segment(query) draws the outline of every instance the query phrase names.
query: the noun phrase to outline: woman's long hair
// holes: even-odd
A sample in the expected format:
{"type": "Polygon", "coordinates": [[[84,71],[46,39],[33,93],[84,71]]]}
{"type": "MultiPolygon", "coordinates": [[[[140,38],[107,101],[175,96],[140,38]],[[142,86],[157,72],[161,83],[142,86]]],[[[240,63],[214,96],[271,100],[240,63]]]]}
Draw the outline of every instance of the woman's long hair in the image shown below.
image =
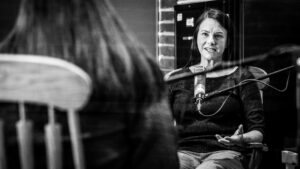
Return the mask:
{"type": "Polygon", "coordinates": [[[108,104],[103,106],[111,107],[110,104],[120,103],[126,103],[133,104],[140,103],[140,105],[151,102],[160,98],[164,93],[164,84],[161,72],[155,62],[138,42],[130,35],[117,15],[114,9],[110,4],[108,0],[23,0],[20,6],[20,11],[14,27],[10,33],[0,45],[0,49],[1,53],[10,53],[29,54],[44,55],[64,59],[77,65],[87,72],[92,78],[94,83],[94,97],[108,104]]]}
{"type": "Polygon", "coordinates": [[[221,26],[225,28],[227,31],[227,37],[226,48],[224,51],[223,55],[222,60],[228,60],[232,59],[230,58],[232,54],[233,35],[234,29],[233,25],[228,15],[221,11],[217,9],[209,8],[204,11],[201,16],[197,19],[196,24],[195,30],[193,34],[193,39],[191,45],[191,52],[189,60],[185,67],[188,67],[193,65],[198,64],[201,62],[201,55],[199,51],[197,43],[197,39],[199,28],[201,24],[205,19],[210,18],[215,20],[219,22],[221,26]]]}

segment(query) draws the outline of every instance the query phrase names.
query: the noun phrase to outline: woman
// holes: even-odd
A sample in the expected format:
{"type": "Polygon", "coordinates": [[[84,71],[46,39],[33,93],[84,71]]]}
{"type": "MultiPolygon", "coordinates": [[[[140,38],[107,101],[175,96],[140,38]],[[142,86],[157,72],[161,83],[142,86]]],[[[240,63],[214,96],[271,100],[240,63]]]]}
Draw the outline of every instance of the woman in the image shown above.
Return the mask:
{"type": "MultiPolygon", "coordinates": [[[[194,91],[195,87],[193,78],[175,82],[169,86],[169,96],[174,116],[175,116],[179,131],[179,151],[180,165],[182,169],[237,168],[243,168],[242,163],[242,154],[245,150],[243,144],[254,142],[262,142],[263,138],[264,119],[262,103],[257,85],[254,83],[237,88],[229,92],[202,99],[201,106],[195,104],[194,91]]],[[[191,49],[191,56],[187,65],[183,68],[170,73],[170,77],[185,73],[190,73],[199,67],[203,67],[208,69],[225,60],[229,60],[231,56],[232,32],[233,28],[229,18],[226,14],[216,9],[208,9],[198,18],[191,49]]],[[[215,72],[211,72],[206,75],[205,92],[209,93],[222,90],[235,85],[246,79],[253,78],[253,76],[247,69],[239,67],[235,67],[226,70],[215,72]]]]}
{"type": "MultiPolygon", "coordinates": [[[[88,138],[83,139],[85,154],[86,168],[116,169],[121,168],[143,169],[152,168],[179,168],[176,145],[176,135],[171,117],[171,112],[167,103],[167,91],[161,72],[155,62],[141,46],[128,33],[118,18],[117,14],[108,1],[104,0],[23,0],[20,6],[19,14],[15,25],[10,33],[0,45],[0,51],[4,53],[45,55],[64,59],[77,65],[87,72],[93,80],[93,93],[88,104],[80,114],[81,128],[83,135],[88,134],[88,138]]],[[[11,112],[17,108],[3,103],[0,110],[0,115],[11,132],[15,129],[14,122],[18,120],[18,115],[11,112]]],[[[19,166],[15,142],[7,141],[7,151],[9,155],[8,168],[18,168],[19,166]]],[[[45,155],[36,155],[36,168],[45,168],[45,155]]],[[[32,118],[42,120],[39,108],[27,107],[33,113],[32,118]]],[[[64,168],[70,168],[70,152],[66,149],[64,159],[64,168]]],[[[34,135],[36,139],[42,137],[43,123],[39,122],[34,129],[40,132],[34,135]]],[[[62,121],[65,128],[66,124],[64,114],[59,114],[58,121],[62,121]]],[[[43,152],[45,147],[44,143],[35,143],[39,150],[43,152]]],[[[8,140],[14,140],[12,135],[8,140]]],[[[64,137],[69,137],[67,132],[64,137]]]]}

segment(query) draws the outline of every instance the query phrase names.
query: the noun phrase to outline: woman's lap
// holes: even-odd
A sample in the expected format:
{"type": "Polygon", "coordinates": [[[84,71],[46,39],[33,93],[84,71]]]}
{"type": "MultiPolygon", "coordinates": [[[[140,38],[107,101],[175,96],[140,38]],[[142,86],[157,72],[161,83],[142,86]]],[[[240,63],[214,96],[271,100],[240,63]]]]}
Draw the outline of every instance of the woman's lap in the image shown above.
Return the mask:
{"type": "Polygon", "coordinates": [[[206,153],[197,153],[189,151],[179,151],[178,154],[180,161],[180,169],[244,169],[240,160],[242,156],[239,152],[237,152],[229,150],[221,150],[223,151],[218,151],[206,153]]]}

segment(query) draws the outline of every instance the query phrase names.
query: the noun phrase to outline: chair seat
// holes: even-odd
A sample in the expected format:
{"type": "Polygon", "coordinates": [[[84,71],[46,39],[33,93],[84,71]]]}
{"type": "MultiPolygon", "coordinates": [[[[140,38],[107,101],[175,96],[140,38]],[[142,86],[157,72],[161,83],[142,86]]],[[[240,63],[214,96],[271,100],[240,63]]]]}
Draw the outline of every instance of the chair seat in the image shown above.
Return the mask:
{"type": "Polygon", "coordinates": [[[262,143],[249,143],[247,146],[247,148],[254,149],[261,149],[261,150],[266,152],[267,151],[269,150],[267,145],[262,143]]]}
{"type": "MultiPolygon", "coordinates": [[[[267,72],[264,70],[258,67],[253,66],[249,66],[249,71],[253,74],[256,79],[264,76],[267,75],[267,72]]],[[[264,83],[257,83],[258,86],[260,90],[262,90],[267,86],[264,84],[269,84],[270,80],[269,78],[266,78],[259,81],[261,81],[264,83]]]]}

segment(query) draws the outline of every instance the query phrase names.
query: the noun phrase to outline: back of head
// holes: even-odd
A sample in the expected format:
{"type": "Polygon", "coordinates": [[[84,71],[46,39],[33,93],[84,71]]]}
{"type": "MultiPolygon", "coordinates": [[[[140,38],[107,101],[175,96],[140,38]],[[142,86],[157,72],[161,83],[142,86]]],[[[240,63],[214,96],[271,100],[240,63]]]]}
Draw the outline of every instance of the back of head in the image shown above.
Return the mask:
{"type": "MultiPolygon", "coordinates": [[[[92,78],[94,82],[94,98],[102,100],[109,99],[113,102],[122,102],[126,101],[130,104],[141,103],[141,105],[160,99],[164,90],[164,84],[161,73],[155,62],[144,49],[134,39],[128,32],[118,17],[114,9],[110,4],[108,0],[23,0],[20,6],[19,14],[14,27],[10,33],[0,45],[0,51],[3,53],[10,53],[33,54],[50,56],[64,59],[79,66],[87,72],[92,78]]],[[[103,105],[109,107],[111,102],[102,102],[109,105],[103,105]]]]}

